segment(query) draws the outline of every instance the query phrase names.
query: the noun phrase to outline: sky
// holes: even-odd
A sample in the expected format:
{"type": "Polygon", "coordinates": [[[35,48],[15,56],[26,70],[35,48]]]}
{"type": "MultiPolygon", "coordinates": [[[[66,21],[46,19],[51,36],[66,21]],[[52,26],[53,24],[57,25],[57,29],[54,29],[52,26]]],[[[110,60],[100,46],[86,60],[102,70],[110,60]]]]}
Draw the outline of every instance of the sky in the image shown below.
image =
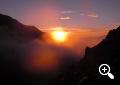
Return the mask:
{"type": "Polygon", "coordinates": [[[0,0],[0,13],[8,15],[16,19],[25,24],[29,25],[33,25],[39,28],[40,29],[45,29],[53,27],[61,27],[83,29],[81,28],[94,29],[112,29],[119,25],[120,25],[120,0],[0,0]]]}

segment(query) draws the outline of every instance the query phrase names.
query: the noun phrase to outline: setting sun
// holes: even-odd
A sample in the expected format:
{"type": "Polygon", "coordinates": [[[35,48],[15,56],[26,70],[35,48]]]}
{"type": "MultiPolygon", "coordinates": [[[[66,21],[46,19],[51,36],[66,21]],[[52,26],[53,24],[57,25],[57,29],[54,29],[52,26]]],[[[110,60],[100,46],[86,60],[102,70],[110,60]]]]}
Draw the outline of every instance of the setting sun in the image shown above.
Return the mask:
{"type": "Polygon", "coordinates": [[[55,41],[59,42],[63,42],[66,41],[68,33],[62,30],[57,30],[52,32],[51,33],[52,37],[55,41]]]}

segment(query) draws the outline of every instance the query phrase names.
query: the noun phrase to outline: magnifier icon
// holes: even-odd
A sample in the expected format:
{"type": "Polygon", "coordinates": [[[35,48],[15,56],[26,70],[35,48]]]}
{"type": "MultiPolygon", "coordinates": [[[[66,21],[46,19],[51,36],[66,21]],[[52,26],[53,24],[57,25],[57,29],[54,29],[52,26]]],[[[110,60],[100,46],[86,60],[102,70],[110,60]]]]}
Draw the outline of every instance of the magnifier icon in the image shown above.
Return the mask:
{"type": "Polygon", "coordinates": [[[111,73],[110,72],[110,66],[107,64],[101,64],[99,67],[99,73],[102,75],[108,75],[108,76],[110,79],[114,79],[114,75],[111,73]]]}

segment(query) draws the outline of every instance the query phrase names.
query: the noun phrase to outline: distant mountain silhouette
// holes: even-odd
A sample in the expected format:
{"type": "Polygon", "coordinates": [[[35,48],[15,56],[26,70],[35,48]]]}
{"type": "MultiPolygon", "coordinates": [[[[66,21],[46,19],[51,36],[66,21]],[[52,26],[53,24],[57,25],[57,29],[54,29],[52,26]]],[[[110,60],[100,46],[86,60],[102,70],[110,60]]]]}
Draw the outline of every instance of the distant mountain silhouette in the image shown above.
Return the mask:
{"type": "Polygon", "coordinates": [[[13,84],[17,84],[15,83],[19,80],[24,80],[26,74],[24,75],[21,68],[22,63],[23,63],[26,56],[26,51],[28,55],[30,53],[25,49],[30,49],[28,48],[33,47],[31,43],[36,39],[37,39],[41,40],[44,33],[36,28],[37,27],[31,26],[29,26],[25,25],[10,17],[9,16],[0,14],[0,80],[1,84],[3,82],[4,84],[8,82],[4,82],[5,79],[5,81],[9,81],[13,84]]]}
{"type": "Polygon", "coordinates": [[[16,40],[23,40],[21,41],[26,40],[24,41],[30,40],[36,38],[40,38],[42,36],[43,32],[42,32],[35,27],[33,26],[29,26],[25,25],[10,17],[9,16],[0,14],[0,38],[5,38],[3,39],[7,38],[11,39],[10,38],[14,39],[13,38],[16,40]]]}

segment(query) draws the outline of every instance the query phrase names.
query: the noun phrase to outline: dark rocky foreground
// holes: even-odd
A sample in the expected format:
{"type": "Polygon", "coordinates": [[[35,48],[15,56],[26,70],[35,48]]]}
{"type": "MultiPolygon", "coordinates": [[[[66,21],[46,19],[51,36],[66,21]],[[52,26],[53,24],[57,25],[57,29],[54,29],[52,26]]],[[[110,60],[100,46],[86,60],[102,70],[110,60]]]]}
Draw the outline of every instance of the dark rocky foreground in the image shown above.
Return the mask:
{"type": "Polygon", "coordinates": [[[87,47],[85,51],[85,57],[78,63],[73,63],[59,74],[59,75],[52,77],[47,75],[46,77],[44,74],[35,74],[24,72],[21,66],[22,63],[20,62],[24,62],[23,59],[29,52],[27,52],[27,51],[31,45],[31,43],[29,46],[29,43],[36,39],[42,40],[42,37],[44,33],[40,31],[35,27],[33,26],[29,26],[21,24],[21,23],[14,19],[8,16],[0,14],[0,82],[1,80],[0,85],[10,84],[19,85],[23,84],[28,85],[97,85],[102,84],[102,85],[106,84],[107,85],[110,83],[115,83],[114,81],[120,79],[120,33],[120,27],[119,27],[116,29],[110,31],[104,40],[103,40],[97,45],[91,48],[87,47]],[[99,65],[103,63],[105,63],[110,65],[111,69],[111,74],[112,72],[115,76],[115,80],[112,80],[112,81],[107,77],[109,76],[101,76],[98,71],[99,65]]]}

